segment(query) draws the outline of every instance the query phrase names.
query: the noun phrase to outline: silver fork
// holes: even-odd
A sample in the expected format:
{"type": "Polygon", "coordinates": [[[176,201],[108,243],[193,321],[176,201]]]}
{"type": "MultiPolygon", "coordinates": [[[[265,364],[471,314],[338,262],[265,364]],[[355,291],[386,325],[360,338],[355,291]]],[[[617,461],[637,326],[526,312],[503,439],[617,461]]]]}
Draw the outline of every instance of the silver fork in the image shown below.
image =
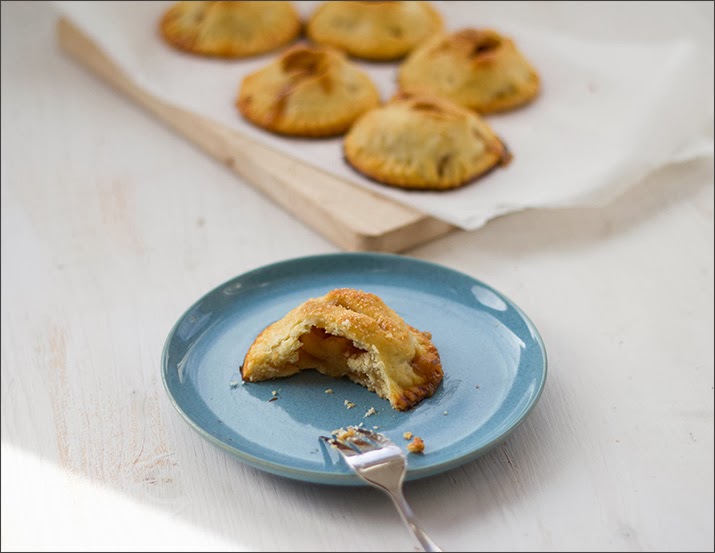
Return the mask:
{"type": "Polygon", "coordinates": [[[358,427],[352,427],[335,437],[320,436],[322,439],[338,450],[345,461],[356,473],[361,479],[388,494],[396,507],[403,521],[410,530],[426,552],[439,552],[443,551],[419,528],[415,515],[403,495],[402,486],[406,470],[406,458],[403,450],[383,435],[358,427]]]}

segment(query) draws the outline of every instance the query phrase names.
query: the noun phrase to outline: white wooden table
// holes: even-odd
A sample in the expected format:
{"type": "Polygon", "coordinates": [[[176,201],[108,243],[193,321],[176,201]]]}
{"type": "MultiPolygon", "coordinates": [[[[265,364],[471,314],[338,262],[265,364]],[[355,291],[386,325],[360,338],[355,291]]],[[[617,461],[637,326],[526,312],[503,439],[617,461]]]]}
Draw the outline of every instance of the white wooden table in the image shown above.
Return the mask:
{"type": "MultiPolygon", "coordinates": [[[[249,551],[414,550],[389,501],[375,490],[331,488],[280,479],[243,465],[199,437],[174,412],[159,381],[159,357],[165,337],[178,316],[201,294],[238,273],[284,258],[337,251],[335,247],[61,55],[54,43],[55,15],[46,3],[2,3],[2,550],[244,550],[249,551]]],[[[405,493],[429,534],[447,550],[713,550],[713,160],[703,160],[662,168],[604,208],[530,211],[503,217],[472,233],[458,232],[410,251],[408,255],[453,267],[490,283],[515,300],[538,325],[549,351],[550,373],[543,396],[530,417],[508,440],[481,458],[442,475],[408,484],[405,493]]],[[[628,32],[636,39],[691,35],[703,45],[705,81],[712,83],[713,4],[652,4],[638,20],[640,6],[579,6],[557,3],[515,5],[514,14],[557,27],[582,9],[582,31],[596,37],[628,32]]]]}

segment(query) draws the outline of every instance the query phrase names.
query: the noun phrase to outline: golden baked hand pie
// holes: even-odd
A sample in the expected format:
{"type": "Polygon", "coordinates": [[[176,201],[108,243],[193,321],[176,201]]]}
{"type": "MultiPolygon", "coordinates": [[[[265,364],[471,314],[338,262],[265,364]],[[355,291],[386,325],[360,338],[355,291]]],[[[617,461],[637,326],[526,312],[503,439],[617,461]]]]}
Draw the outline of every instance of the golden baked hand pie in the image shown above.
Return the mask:
{"type": "Polygon", "coordinates": [[[225,57],[247,57],[267,52],[289,43],[298,36],[301,26],[298,14],[291,2],[283,1],[270,2],[252,1],[183,1],[175,4],[166,11],[160,23],[160,29],[163,36],[170,44],[180,49],[201,55],[225,57]]]}
{"type": "Polygon", "coordinates": [[[345,132],[360,115],[379,104],[379,94],[374,84],[365,72],[354,64],[348,61],[343,53],[331,48],[297,45],[285,51],[280,57],[261,69],[245,77],[241,85],[236,105],[244,117],[255,124],[268,130],[281,134],[314,137],[339,135],[345,132]]]}
{"type": "Polygon", "coordinates": [[[483,30],[465,29],[453,34],[435,36],[415,50],[401,66],[398,78],[400,89],[409,92],[421,91],[439,95],[480,113],[490,113],[511,109],[531,101],[539,92],[540,80],[536,71],[522,55],[511,40],[490,29],[483,30]]]}
{"type": "Polygon", "coordinates": [[[449,189],[464,185],[498,165],[505,165],[511,158],[509,152],[492,130],[478,115],[447,100],[429,95],[400,93],[386,105],[369,111],[355,123],[344,139],[344,152],[346,161],[361,173],[384,184],[411,189],[449,189]]]}
{"type": "Polygon", "coordinates": [[[314,42],[333,46],[345,50],[350,56],[374,60],[389,60],[403,57],[422,41],[443,28],[442,19],[438,12],[426,2],[415,1],[329,1],[320,5],[311,16],[307,25],[307,35],[314,42]]]}
{"type": "Polygon", "coordinates": [[[439,355],[428,332],[421,332],[407,324],[376,295],[351,288],[334,289],[324,296],[307,300],[261,332],[248,350],[241,369],[243,380],[253,382],[290,376],[304,369],[315,369],[324,374],[335,377],[346,377],[387,399],[395,410],[407,410],[434,393],[443,376],[439,355]]]}

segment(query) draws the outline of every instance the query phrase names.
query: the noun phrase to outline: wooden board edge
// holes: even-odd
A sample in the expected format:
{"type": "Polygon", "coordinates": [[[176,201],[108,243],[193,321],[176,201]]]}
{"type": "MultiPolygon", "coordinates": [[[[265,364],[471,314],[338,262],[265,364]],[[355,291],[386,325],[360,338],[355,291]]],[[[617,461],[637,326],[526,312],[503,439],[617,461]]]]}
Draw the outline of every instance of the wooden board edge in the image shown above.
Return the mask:
{"type": "Polygon", "coordinates": [[[131,81],[95,43],[66,17],[61,17],[57,23],[57,39],[62,50],[102,79],[129,97],[152,114],[213,157],[227,164],[232,170],[304,223],[340,247],[349,251],[370,251],[401,252],[453,231],[457,227],[337,178],[332,175],[249,139],[240,133],[163,101],[131,81]],[[315,201],[314,193],[321,190],[325,191],[320,202],[315,201]],[[336,186],[341,186],[341,195],[333,193],[336,186]],[[344,205],[361,207],[347,211],[344,205]]]}

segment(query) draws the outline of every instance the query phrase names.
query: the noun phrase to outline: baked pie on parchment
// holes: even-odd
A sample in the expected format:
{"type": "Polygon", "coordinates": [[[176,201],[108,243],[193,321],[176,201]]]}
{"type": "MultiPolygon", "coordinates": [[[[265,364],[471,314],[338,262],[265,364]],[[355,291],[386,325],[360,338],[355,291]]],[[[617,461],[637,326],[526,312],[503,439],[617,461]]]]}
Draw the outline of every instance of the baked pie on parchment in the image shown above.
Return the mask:
{"type": "Polygon", "coordinates": [[[176,48],[201,55],[234,58],[253,56],[267,52],[288,44],[297,37],[301,29],[301,24],[298,13],[291,2],[283,1],[268,2],[256,1],[182,1],[171,6],[165,13],[160,22],[160,30],[164,38],[176,48]]]}
{"type": "Polygon", "coordinates": [[[492,30],[465,29],[450,35],[437,35],[416,49],[400,67],[398,79],[400,89],[407,92],[424,92],[438,95],[480,113],[489,113],[509,110],[528,103],[537,96],[540,88],[540,80],[536,71],[516,47],[513,41],[492,30]]]}
{"type": "Polygon", "coordinates": [[[343,50],[354,57],[380,61],[397,59],[403,57],[421,42],[442,29],[443,25],[441,16],[429,3],[420,1],[329,1],[321,4],[312,14],[307,24],[307,36],[316,43],[330,45],[343,50]]]}
{"type": "Polygon", "coordinates": [[[237,101],[237,107],[243,116],[256,125],[279,134],[312,137],[332,136],[343,134],[363,113],[379,104],[379,93],[368,75],[356,65],[346,59],[343,53],[328,47],[297,45],[288,49],[278,58],[263,68],[245,77],[241,85],[237,101]]]}
{"type": "Polygon", "coordinates": [[[401,93],[385,105],[369,111],[354,124],[344,139],[344,154],[347,162],[359,172],[381,183],[403,188],[439,190],[450,189],[464,185],[497,166],[507,164],[511,158],[510,153],[488,124],[476,114],[447,100],[432,95],[401,93]]]}

